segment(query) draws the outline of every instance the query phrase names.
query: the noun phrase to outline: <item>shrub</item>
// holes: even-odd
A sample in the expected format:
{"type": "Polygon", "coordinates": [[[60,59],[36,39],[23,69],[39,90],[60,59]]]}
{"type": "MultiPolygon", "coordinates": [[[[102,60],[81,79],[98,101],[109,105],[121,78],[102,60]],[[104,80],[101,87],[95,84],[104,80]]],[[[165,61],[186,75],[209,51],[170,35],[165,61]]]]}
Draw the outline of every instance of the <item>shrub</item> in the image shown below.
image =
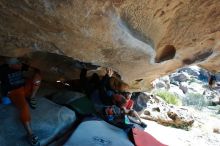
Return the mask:
{"type": "Polygon", "coordinates": [[[208,103],[205,99],[203,95],[199,93],[189,93],[185,96],[187,97],[183,99],[183,104],[188,106],[191,105],[197,108],[198,109],[202,109],[202,107],[206,106],[208,103]]]}
{"type": "Polygon", "coordinates": [[[155,92],[156,95],[160,97],[164,100],[169,104],[178,105],[181,103],[178,96],[165,90],[159,90],[155,92]]]}

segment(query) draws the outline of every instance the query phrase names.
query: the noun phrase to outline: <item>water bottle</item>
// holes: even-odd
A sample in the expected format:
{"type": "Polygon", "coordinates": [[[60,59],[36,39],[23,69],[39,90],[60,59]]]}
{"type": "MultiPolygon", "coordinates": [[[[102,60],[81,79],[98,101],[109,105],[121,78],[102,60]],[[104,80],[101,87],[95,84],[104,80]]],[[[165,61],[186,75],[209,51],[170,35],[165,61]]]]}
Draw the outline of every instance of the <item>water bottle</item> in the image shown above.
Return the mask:
{"type": "Polygon", "coordinates": [[[131,124],[129,119],[127,115],[124,116],[125,119],[124,120],[125,124],[131,124]]]}
{"type": "Polygon", "coordinates": [[[11,104],[11,100],[6,96],[5,96],[3,97],[2,98],[2,104],[6,105],[11,104]]]}

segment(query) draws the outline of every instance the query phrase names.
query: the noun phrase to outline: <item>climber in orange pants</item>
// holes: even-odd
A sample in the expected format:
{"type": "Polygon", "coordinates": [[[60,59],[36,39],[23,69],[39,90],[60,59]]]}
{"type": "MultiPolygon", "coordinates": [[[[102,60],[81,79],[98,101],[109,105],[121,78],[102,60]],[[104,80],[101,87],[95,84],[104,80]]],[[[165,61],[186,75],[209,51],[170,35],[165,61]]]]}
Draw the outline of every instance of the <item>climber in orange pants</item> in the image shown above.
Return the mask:
{"type": "MultiPolygon", "coordinates": [[[[36,108],[36,102],[35,95],[37,91],[39,88],[41,81],[41,74],[39,70],[38,69],[34,69],[34,73],[33,77],[25,82],[25,77],[24,79],[23,71],[27,71],[29,67],[29,66],[22,64],[16,58],[12,58],[8,60],[7,64],[4,64],[0,66],[0,79],[2,86],[2,91],[3,97],[2,102],[6,99],[9,101],[11,100],[15,106],[19,109],[20,113],[20,117],[25,129],[26,129],[28,135],[28,139],[31,145],[36,146],[40,145],[38,139],[38,137],[34,134],[33,133],[30,122],[31,118],[28,103],[26,99],[29,101],[30,105],[32,108],[36,108]]],[[[10,102],[5,102],[6,104],[10,103],[10,102]]]]}
{"type": "Polygon", "coordinates": [[[30,106],[33,108],[36,108],[35,96],[36,92],[38,89],[40,85],[41,77],[39,73],[38,73],[33,77],[35,78],[27,80],[24,86],[20,87],[21,88],[15,89],[13,90],[8,93],[8,96],[15,105],[21,112],[21,121],[24,123],[28,121],[30,121],[30,114],[28,104],[26,100],[26,99],[30,102],[30,106]]]}

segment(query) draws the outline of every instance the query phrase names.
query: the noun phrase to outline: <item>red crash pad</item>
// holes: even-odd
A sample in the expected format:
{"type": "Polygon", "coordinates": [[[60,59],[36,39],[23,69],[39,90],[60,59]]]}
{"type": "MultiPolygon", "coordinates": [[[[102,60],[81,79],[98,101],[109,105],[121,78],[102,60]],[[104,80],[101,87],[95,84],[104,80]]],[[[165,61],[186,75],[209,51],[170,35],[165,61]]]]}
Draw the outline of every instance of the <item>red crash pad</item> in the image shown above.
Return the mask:
{"type": "Polygon", "coordinates": [[[134,128],[132,129],[133,139],[136,146],[168,146],[164,144],[163,144],[156,139],[154,137],[143,130],[136,128],[134,128]]]}

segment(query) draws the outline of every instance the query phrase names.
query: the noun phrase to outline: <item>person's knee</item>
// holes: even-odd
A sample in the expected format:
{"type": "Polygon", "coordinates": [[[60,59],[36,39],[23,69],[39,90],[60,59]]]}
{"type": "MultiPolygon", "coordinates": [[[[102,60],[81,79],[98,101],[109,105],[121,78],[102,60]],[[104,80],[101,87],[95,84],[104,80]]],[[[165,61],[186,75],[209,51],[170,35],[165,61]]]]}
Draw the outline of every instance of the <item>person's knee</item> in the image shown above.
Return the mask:
{"type": "Polygon", "coordinates": [[[129,112],[131,116],[135,117],[139,117],[137,112],[136,111],[132,109],[133,110],[129,110],[131,111],[129,112]]]}
{"type": "Polygon", "coordinates": [[[40,70],[36,69],[35,70],[35,74],[33,78],[33,84],[36,86],[40,86],[42,78],[42,76],[40,70]]]}
{"type": "Polygon", "coordinates": [[[133,114],[134,112],[134,110],[132,109],[130,109],[129,113],[133,114]]]}

